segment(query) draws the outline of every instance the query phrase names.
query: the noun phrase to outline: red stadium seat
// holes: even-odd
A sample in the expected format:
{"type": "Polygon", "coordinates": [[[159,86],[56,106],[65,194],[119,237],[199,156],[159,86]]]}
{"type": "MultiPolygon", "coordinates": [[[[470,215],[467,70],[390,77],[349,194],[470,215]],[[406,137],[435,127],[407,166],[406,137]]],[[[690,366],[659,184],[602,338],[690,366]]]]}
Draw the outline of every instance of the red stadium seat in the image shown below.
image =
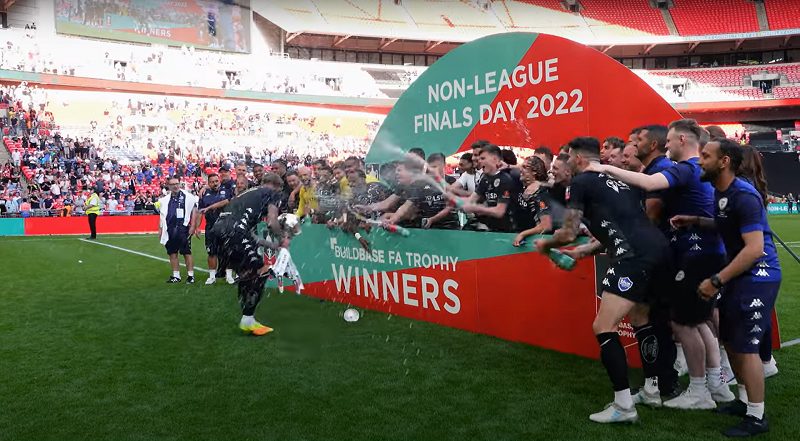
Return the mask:
{"type": "Polygon", "coordinates": [[[581,3],[584,7],[580,15],[613,24],[639,30],[657,35],[669,35],[669,30],[660,12],[656,9],[650,6],[648,0],[630,0],[625,2],[624,8],[620,8],[620,2],[617,0],[581,0],[581,3]]]}
{"type": "Polygon", "coordinates": [[[800,14],[798,14],[798,2],[795,0],[765,0],[764,3],[769,26],[770,30],[791,29],[800,28],[800,14]]]}
{"type": "Polygon", "coordinates": [[[669,10],[671,16],[680,35],[701,35],[722,34],[756,32],[760,30],[756,10],[752,1],[742,0],[716,0],[712,2],[704,0],[674,0],[674,7],[669,10]],[[711,9],[720,18],[716,19],[710,19],[711,9]]]}

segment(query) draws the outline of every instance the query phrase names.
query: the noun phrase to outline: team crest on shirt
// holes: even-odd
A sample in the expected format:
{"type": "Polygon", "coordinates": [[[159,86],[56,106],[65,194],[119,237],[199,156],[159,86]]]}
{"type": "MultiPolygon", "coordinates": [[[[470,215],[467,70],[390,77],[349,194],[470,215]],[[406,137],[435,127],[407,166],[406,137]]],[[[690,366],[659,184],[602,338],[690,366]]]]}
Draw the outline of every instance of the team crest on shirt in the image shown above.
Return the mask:
{"type": "Polygon", "coordinates": [[[728,199],[727,197],[723,197],[718,201],[718,205],[720,210],[724,210],[727,205],[728,201],[728,199]]]}
{"type": "Polygon", "coordinates": [[[685,278],[685,274],[683,270],[679,270],[675,277],[675,281],[681,281],[685,278]]]}
{"type": "Polygon", "coordinates": [[[496,178],[493,183],[494,188],[495,187],[498,187],[500,183],[500,179],[498,178],[496,178]]]}
{"type": "Polygon", "coordinates": [[[618,289],[623,292],[625,292],[629,290],[633,287],[633,283],[629,277],[623,277],[618,280],[618,289]]]}

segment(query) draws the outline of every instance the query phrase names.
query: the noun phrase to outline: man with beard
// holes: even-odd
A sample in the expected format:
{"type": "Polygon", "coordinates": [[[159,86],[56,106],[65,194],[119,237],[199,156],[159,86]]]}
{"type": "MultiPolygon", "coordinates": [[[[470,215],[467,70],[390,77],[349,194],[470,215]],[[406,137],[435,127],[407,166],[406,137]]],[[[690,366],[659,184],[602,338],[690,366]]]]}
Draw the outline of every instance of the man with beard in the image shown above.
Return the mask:
{"type": "MultiPolygon", "coordinates": [[[[630,392],[625,351],[619,339],[618,329],[620,321],[627,315],[633,324],[647,322],[650,296],[658,295],[657,289],[668,275],[669,251],[666,239],[648,220],[641,207],[640,195],[627,185],[601,173],[590,171],[590,166],[600,165],[600,144],[596,138],[580,137],[569,142],[569,165],[575,174],[569,188],[563,226],[556,231],[551,238],[537,241],[536,246],[541,253],[573,243],[579,233],[582,217],[588,221],[588,227],[596,241],[564,252],[577,260],[606,248],[610,259],[610,265],[602,282],[602,301],[592,327],[600,346],[601,360],[613,385],[614,401],[602,411],[590,415],[589,420],[600,423],[636,422],[638,415],[630,392]]],[[[658,360],[658,351],[643,351],[649,354],[641,361],[648,377],[661,368],[662,360],[658,360]]],[[[651,343],[636,335],[640,348],[651,343]]]]}
{"type": "Polygon", "coordinates": [[[733,368],[739,381],[739,400],[719,409],[720,413],[743,417],[742,422],[722,432],[729,437],[745,437],[767,432],[769,428],[765,414],[765,396],[764,373],[758,347],[770,326],[771,314],[781,283],[781,269],[762,197],[754,187],[735,175],[742,162],[742,148],[729,139],[714,139],[703,147],[700,159],[703,180],[711,182],[715,189],[714,218],[684,215],[673,217],[670,221],[675,228],[697,227],[714,229],[720,233],[727,252],[728,263],[718,272],[703,280],[697,288],[698,294],[705,299],[712,300],[723,289],[720,304],[720,335],[730,354],[733,368]]]}
{"type": "MultiPolygon", "coordinates": [[[[674,334],[682,344],[689,370],[690,386],[679,396],[663,402],[663,406],[682,409],[716,409],[716,402],[727,402],[735,399],[727,385],[721,382],[720,354],[719,343],[706,322],[711,319],[715,300],[700,298],[695,287],[703,280],[718,272],[724,265],[725,251],[716,232],[693,228],[672,232],[670,241],[676,272],[673,279],[670,297],[670,316],[674,334]]],[[[593,166],[591,170],[609,174],[628,184],[650,191],[667,190],[663,211],[666,219],[682,215],[712,217],[714,208],[714,189],[707,183],[700,180],[701,170],[698,163],[700,143],[705,131],[692,119],[684,119],[671,122],[667,136],[667,148],[671,157],[679,162],[661,172],[650,175],[636,173],[609,166],[593,166]]],[[[653,394],[652,400],[654,405],[661,400],[653,394]]]]}

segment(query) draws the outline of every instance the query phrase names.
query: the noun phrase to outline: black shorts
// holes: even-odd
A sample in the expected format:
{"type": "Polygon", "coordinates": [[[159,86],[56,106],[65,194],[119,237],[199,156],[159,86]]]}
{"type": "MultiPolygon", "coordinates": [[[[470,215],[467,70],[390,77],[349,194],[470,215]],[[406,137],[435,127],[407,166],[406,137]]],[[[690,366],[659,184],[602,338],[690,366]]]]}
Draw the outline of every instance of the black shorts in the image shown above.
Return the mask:
{"type": "Polygon", "coordinates": [[[232,269],[240,273],[245,273],[253,270],[257,270],[264,266],[264,260],[263,255],[259,250],[256,240],[250,232],[235,233],[223,235],[216,231],[212,234],[213,238],[212,246],[218,253],[217,255],[220,260],[220,266],[228,269],[232,269]]]}
{"type": "Polygon", "coordinates": [[[175,234],[171,234],[165,246],[167,254],[172,254],[191,255],[191,238],[189,237],[188,230],[179,230],[175,234]]]}
{"type": "Polygon", "coordinates": [[[634,302],[651,304],[659,300],[666,294],[663,288],[671,269],[670,263],[666,255],[659,258],[634,258],[611,262],[609,267],[601,282],[601,290],[614,294],[634,302]]]}
{"type": "Polygon", "coordinates": [[[205,246],[208,256],[217,256],[216,248],[214,245],[215,240],[215,236],[211,228],[206,228],[204,240],[205,242],[205,246]]]}
{"type": "Polygon", "coordinates": [[[719,272],[725,265],[725,255],[710,254],[706,255],[685,256],[677,260],[673,279],[671,284],[672,288],[669,300],[670,306],[670,319],[679,325],[692,326],[698,325],[710,319],[715,305],[715,300],[705,300],[698,295],[698,287],[702,281],[719,272]]]}
{"type": "Polygon", "coordinates": [[[751,353],[758,354],[761,340],[767,337],[766,331],[771,328],[771,316],[780,286],[780,282],[754,282],[752,278],[745,276],[733,280],[724,287],[720,302],[720,337],[729,351],[733,351],[737,353],[751,353]]]}

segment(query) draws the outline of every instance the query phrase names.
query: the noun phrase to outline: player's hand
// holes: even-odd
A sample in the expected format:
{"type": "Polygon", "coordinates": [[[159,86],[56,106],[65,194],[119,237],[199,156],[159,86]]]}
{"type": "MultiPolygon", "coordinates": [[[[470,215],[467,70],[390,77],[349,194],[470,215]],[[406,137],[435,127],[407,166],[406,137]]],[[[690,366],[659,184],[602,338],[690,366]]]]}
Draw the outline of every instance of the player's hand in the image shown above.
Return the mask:
{"type": "Polygon", "coordinates": [[[429,218],[424,218],[423,220],[422,218],[421,227],[424,229],[430,229],[431,227],[431,223],[429,218]]]}
{"type": "Polygon", "coordinates": [[[534,244],[538,252],[542,253],[546,253],[550,248],[546,240],[542,239],[534,241],[534,244]]]}
{"type": "Polygon", "coordinates": [[[195,237],[197,237],[199,239],[201,236],[200,231],[198,228],[194,233],[195,237]]]}
{"type": "Polygon", "coordinates": [[[677,215],[672,217],[669,221],[671,226],[676,229],[685,228],[694,225],[696,220],[696,216],[684,215],[677,215]]]}
{"type": "Polygon", "coordinates": [[[208,211],[208,207],[201,209],[199,211],[200,214],[204,214],[208,211]]]}
{"type": "Polygon", "coordinates": [[[191,238],[191,236],[195,234],[196,232],[195,228],[190,228],[188,232],[188,237],[191,238]]]}
{"type": "Polygon", "coordinates": [[[711,300],[719,291],[711,282],[710,277],[701,282],[698,288],[698,293],[701,298],[707,301],[711,300]]]}
{"type": "Polygon", "coordinates": [[[514,239],[512,244],[514,247],[518,247],[522,245],[522,243],[525,239],[525,237],[520,233],[521,234],[517,234],[514,239]]]}
{"type": "Polygon", "coordinates": [[[590,172],[605,173],[605,166],[604,165],[597,162],[590,162],[586,169],[583,171],[590,172]]]}

